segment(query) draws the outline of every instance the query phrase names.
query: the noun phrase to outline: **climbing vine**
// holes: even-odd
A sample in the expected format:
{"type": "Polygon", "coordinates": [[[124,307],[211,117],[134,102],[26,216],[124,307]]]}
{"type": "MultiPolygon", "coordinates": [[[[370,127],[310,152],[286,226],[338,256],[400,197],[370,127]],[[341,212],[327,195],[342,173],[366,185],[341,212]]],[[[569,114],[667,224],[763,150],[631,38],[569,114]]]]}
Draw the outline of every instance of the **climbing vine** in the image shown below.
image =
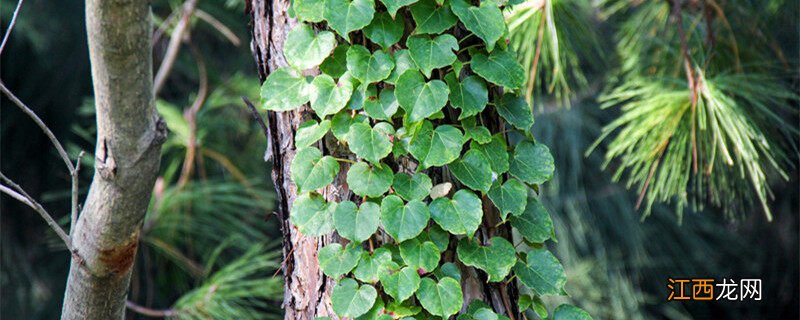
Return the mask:
{"type": "MultiPolygon", "coordinates": [[[[272,72],[262,86],[262,103],[265,110],[286,111],[309,105],[316,117],[300,124],[294,139],[297,152],[289,167],[298,195],[292,206],[290,220],[305,236],[322,236],[336,231],[346,244],[333,243],[321,248],[317,256],[322,273],[337,280],[331,296],[332,309],[340,318],[373,319],[449,317],[462,310],[461,268],[481,269],[486,281],[503,285],[515,280],[528,289],[514,303],[521,312],[531,308],[542,318],[550,315],[539,297],[564,294],[565,274],[560,262],[543,245],[554,237],[553,222],[535,195],[540,185],[552,178],[555,163],[546,146],[536,142],[529,130],[534,123],[531,107],[520,94],[526,74],[505,42],[506,29],[502,9],[513,4],[500,0],[484,0],[477,6],[465,0],[348,0],[294,0],[291,13],[300,20],[287,35],[283,53],[289,66],[272,72]],[[346,174],[347,189],[356,195],[340,202],[330,202],[317,191],[333,183],[338,174],[346,174]],[[510,231],[500,235],[499,229],[514,230],[519,242],[513,245],[510,231]],[[322,72],[314,77],[308,70],[318,68],[322,72]],[[337,143],[322,144],[326,137],[337,143]]],[[[508,319],[480,301],[472,301],[459,319],[508,319]]],[[[590,318],[584,311],[567,304],[554,310],[552,317],[590,318]]]]}

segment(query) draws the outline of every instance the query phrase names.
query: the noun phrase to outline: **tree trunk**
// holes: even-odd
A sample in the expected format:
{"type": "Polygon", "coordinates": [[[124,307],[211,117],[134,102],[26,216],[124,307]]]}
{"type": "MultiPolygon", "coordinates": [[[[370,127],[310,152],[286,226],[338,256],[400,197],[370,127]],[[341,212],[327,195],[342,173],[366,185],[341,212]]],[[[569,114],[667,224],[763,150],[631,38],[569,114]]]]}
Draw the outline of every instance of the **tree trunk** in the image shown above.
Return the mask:
{"type": "MultiPolygon", "coordinates": [[[[330,296],[336,281],[322,274],[316,254],[324,245],[341,240],[336,233],[321,237],[308,237],[301,234],[289,219],[291,206],[298,195],[296,186],[290,179],[290,164],[295,155],[294,136],[300,124],[313,117],[313,111],[306,106],[296,110],[284,112],[267,112],[270,155],[273,162],[272,178],[276,190],[278,203],[276,212],[283,232],[283,243],[285,291],[283,306],[285,310],[285,319],[311,319],[324,316],[339,319],[332,310],[330,296]]],[[[287,65],[283,52],[284,42],[288,33],[297,22],[287,14],[291,4],[289,0],[249,0],[246,11],[251,16],[252,38],[251,47],[262,83],[269,73],[287,65]]],[[[512,319],[519,319],[516,305],[517,289],[513,281],[509,284],[487,284],[486,275],[461,265],[464,300],[463,312],[471,300],[484,300],[499,314],[511,315],[512,319]]],[[[511,239],[511,232],[507,224],[497,229],[493,227],[499,220],[499,215],[486,197],[483,198],[485,221],[475,236],[485,242],[493,235],[511,239]]],[[[349,190],[345,180],[349,164],[339,163],[342,167],[333,183],[321,191],[322,195],[329,201],[351,200],[361,202],[349,190]]],[[[355,158],[351,153],[339,153],[342,148],[337,145],[335,139],[324,139],[320,150],[327,154],[342,158],[355,158]]],[[[428,173],[434,183],[451,182],[440,169],[428,173]]],[[[442,257],[443,262],[454,262],[456,240],[451,239],[449,250],[442,257]]],[[[493,132],[501,132],[502,122],[495,114],[486,124],[493,132]]]]}
{"type": "Polygon", "coordinates": [[[141,224],[148,205],[160,162],[160,147],[166,136],[166,126],[156,113],[152,88],[151,11],[149,1],[133,1],[87,0],[86,5],[86,21],[96,108],[97,133],[95,174],[84,206],[73,234],[73,244],[79,255],[72,260],[62,313],[62,319],[124,319],[127,292],[138,243],[141,224]]]}

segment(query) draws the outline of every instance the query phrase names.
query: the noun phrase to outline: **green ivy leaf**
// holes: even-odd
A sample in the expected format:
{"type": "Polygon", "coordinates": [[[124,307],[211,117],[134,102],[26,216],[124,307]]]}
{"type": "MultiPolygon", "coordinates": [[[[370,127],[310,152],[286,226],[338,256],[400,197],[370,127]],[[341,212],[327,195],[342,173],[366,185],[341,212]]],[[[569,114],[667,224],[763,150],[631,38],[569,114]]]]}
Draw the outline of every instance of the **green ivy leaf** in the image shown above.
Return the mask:
{"type": "Polygon", "coordinates": [[[455,264],[451,262],[448,262],[441,265],[434,273],[437,279],[441,279],[445,277],[449,277],[454,279],[460,282],[462,278],[461,277],[461,273],[459,267],[455,264]]]}
{"type": "Polygon", "coordinates": [[[321,139],[331,128],[331,120],[324,120],[318,123],[316,120],[308,120],[299,126],[295,135],[295,148],[301,149],[309,146],[321,139]]]}
{"type": "Polygon", "coordinates": [[[456,108],[462,109],[458,119],[462,120],[466,118],[477,114],[484,109],[488,102],[488,89],[485,81],[477,76],[468,76],[463,81],[459,81],[455,72],[450,72],[445,78],[449,88],[450,92],[449,96],[451,105],[456,108]]]}
{"type": "Polygon", "coordinates": [[[333,229],[332,213],[338,205],[335,203],[327,203],[321,195],[314,193],[305,193],[296,198],[292,206],[290,216],[291,221],[298,229],[301,233],[307,236],[320,236],[331,233],[333,229]]]}
{"type": "Polygon", "coordinates": [[[387,305],[385,309],[388,314],[393,314],[394,318],[406,320],[411,320],[416,318],[410,317],[419,314],[422,310],[422,308],[418,306],[414,302],[410,301],[403,302],[397,301],[392,301],[387,305]]]}
{"type": "Polygon", "coordinates": [[[481,222],[483,214],[481,202],[480,198],[470,191],[463,188],[455,193],[452,199],[444,198],[438,198],[432,201],[429,208],[432,218],[437,224],[450,233],[458,235],[466,235],[470,238],[478,228],[481,222]]]}
{"type": "Polygon", "coordinates": [[[338,84],[329,76],[324,73],[314,78],[311,84],[314,89],[311,94],[311,107],[321,119],[330,114],[334,114],[343,109],[347,104],[351,96],[353,89],[351,82],[344,76],[339,80],[338,84]]]}
{"type": "Polygon", "coordinates": [[[364,106],[364,111],[371,117],[377,120],[383,120],[390,121],[393,115],[397,112],[399,105],[396,99],[393,89],[385,88],[381,92],[379,98],[374,96],[368,96],[365,101],[364,106]]]}
{"type": "Polygon", "coordinates": [[[457,18],[452,12],[449,5],[438,5],[434,0],[421,0],[410,8],[413,19],[416,25],[415,33],[420,34],[438,34],[450,28],[456,24],[457,18]]]}
{"type": "Polygon", "coordinates": [[[397,11],[401,8],[412,4],[418,1],[419,0],[380,0],[384,5],[391,16],[393,18],[395,18],[397,11]]]}
{"type": "Polygon", "coordinates": [[[413,200],[405,204],[402,199],[394,195],[388,195],[382,200],[381,207],[381,218],[384,230],[397,241],[400,242],[414,238],[419,235],[428,223],[430,216],[428,208],[424,203],[419,200],[413,200]]]}
{"type": "Polygon", "coordinates": [[[371,41],[379,45],[386,50],[399,41],[404,34],[405,26],[404,20],[401,18],[396,20],[386,12],[382,12],[377,14],[371,23],[363,30],[366,37],[371,41]]]}
{"type": "Polygon", "coordinates": [[[454,127],[447,125],[439,125],[434,131],[432,123],[426,120],[409,140],[409,151],[425,168],[435,166],[443,166],[457,159],[460,155],[464,140],[463,136],[460,130],[454,127]]]}
{"type": "Polygon", "coordinates": [[[527,204],[522,214],[517,216],[513,215],[510,217],[511,225],[518,230],[523,237],[528,241],[535,243],[542,243],[551,237],[553,233],[553,223],[544,205],[535,198],[532,197],[527,199],[527,204]]]}
{"type": "Polygon", "coordinates": [[[360,242],[366,240],[377,231],[380,221],[380,205],[370,202],[363,202],[359,208],[351,201],[347,200],[339,203],[334,213],[333,218],[334,224],[339,235],[351,241],[360,242]]]}
{"type": "Polygon", "coordinates": [[[432,70],[450,65],[456,60],[456,56],[454,52],[459,49],[458,41],[451,34],[443,34],[433,38],[427,35],[416,35],[408,37],[406,44],[412,59],[423,73],[426,77],[430,78],[432,70]]]}
{"type": "Polygon", "coordinates": [[[410,297],[418,290],[420,283],[420,277],[415,269],[411,267],[404,267],[401,269],[397,264],[390,262],[386,271],[380,274],[380,281],[386,293],[397,301],[402,302],[410,297]]]}
{"type": "Polygon", "coordinates": [[[316,67],[321,64],[336,46],[336,40],[334,34],[329,31],[322,31],[316,34],[310,25],[299,23],[288,33],[283,50],[286,61],[292,66],[300,70],[304,70],[316,67]]]}
{"type": "Polygon", "coordinates": [[[332,156],[323,156],[319,149],[312,147],[308,147],[298,151],[291,163],[290,170],[292,179],[298,188],[298,193],[309,192],[324,187],[332,183],[334,178],[339,171],[339,164],[332,156]]]}
{"type": "Polygon", "coordinates": [[[383,314],[384,308],[384,301],[379,297],[376,298],[374,303],[370,310],[366,313],[362,315],[355,318],[355,320],[389,320],[393,318],[384,318],[388,315],[383,314]]]}
{"type": "Polygon", "coordinates": [[[481,1],[480,6],[478,7],[473,6],[468,2],[464,0],[451,0],[451,7],[456,16],[461,20],[465,27],[483,40],[486,44],[488,52],[492,52],[495,44],[502,36],[505,32],[506,26],[502,13],[498,6],[493,1],[481,1]]]}
{"type": "Polygon", "coordinates": [[[515,179],[510,179],[504,183],[502,185],[499,180],[494,183],[488,193],[488,196],[495,206],[499,209],[502,220],[506,220],[507,214],[511,213],[512,215],[517,216],[522,215],[526,207],[528,196],[528,191],[524,184],[515,179]]]}
{"type": "Polygon", "coordinates": [[[429,278],[425,278],[421,280],[420,287],[416,294],[417,299],[419,300],[425,310],[434,315],[446,318],[456,313],[460,310],[463,303],[463,297],[460,283],[451,277],[446,277],[437,282],[429,278]]]}
{"type": "Polygon", "coordinates": [[[363,252],[359,264],[353,272],[353,275],[360,281],[371,283],[376,283],[381,275],[388,272],[387,268],[389,263],[392,263],[392,257],[391,252],[387,249],[382,247],[376,249],[372,252],[363,252]]]}
{"type": "Polygon", "coordinates": [[[503,280],[509,273],[516,262],[516,252],[512,244],[502,237],[492,237],[489,245],[484,246],[467,238],[462,238],[457,247],[457,252],[459,260],[466,265],[475,267],[484,271],[489,275],[488,281],[493,282],[498,282],[503,280]]]}
{"type": "Polygon", "coordinates": [[[521,130],[525,131],[529,131],[534,122],[531,107],[523,97],[508,93],[506,93],[498,102],[496,106],[497,112],[506,120],[515,127],[521,130]]]}
{"type": "Polygon", "coordinates": [[[399,173],[395,174],[393,185],[396,194],[406,200],[422,200],[429,195],[432,186],[432,182],[429,176],[420,172],[421,173],[416,173],[412,176],[405,173],[399,173]]]}
{"type": "Polygon", "coordinates": [[[349,51],[350,46],[346,44],[340,44],[334,49],[333,54],[329,56],[324,60],[320,66],[320,69],[323,73],[335,78],[339,78],[347,71],[346,56],[348,49],[349,51]]]}
{"type": "Polygon", "coordinates": [[[526,183],[535,184],[540,184],[549,180],[553,177],[554,169],[554,160],[548,149],[544,144],[538,143],[534,143],[530,141],[521,141],[515,148],[513,157],[510,162],[510,167],[509,172],[513,175],[526,183]]]}
{"type": "Polygon", "coordinates": [[[442,253],[446,251],[449,245],[450,234],[442,229],[438,224],[433,224],[428,228],[428,232],[424,233],[418,237],[422,240],[427,241],[433,242],[442,253]]]}
{"type": "Polygon", "coordinates": [[[389,77],[384,82],[394,85],[403,73],[408,70],[417,70],[416,64],[414,62],[408,50],[406,49],[395,51],[394,55],[395,67],[389,77]]]}
{"type": "Polygon", "coordinates": [[[509,170],[509,156],[504,138],[499,134],[493,136],[491,141],[487,144],[480,144],[475,141],[470,143],[470,150],[475,150],[481,152],[488,160],[493,171],[498,174],[502,174],[509,170]]]}
{"type": "Polygon", "coordinates": [[[334,312],[341,317],[355,318],[368,312],[372,307],[377,296],[377,291],[371,286],[366,284],[359,287],[359,285],[355,280],[347,278],[342,280],[333,289],[331,295],[331,302],[334,312]]]}
{"type": "Polygon", "coordinates": [[[352,45],[347,53],[347,67],[351,74],[363,84],[371,84],[386,79],[390,74],[395,65],[391,56],[382,50],[378,50],[371,54],[368,49],[360,45],[352,45]]]}
{"type": "Polygon", "coordinates": [[[361,29],[367,26],[373,18],[375,12],[373,0],[326,0],[324,14],[329,26],[344,38],[349,41],[348,34],[352,31],[361,29]]]}
{"type": "Polygon", "coordinates": [[[585,311],[575,306],[568,304],[562,304],[556,308],[553,314],[553,320],[592,320],[592,317],[585,311]]]}
{"type": "Polygon", "coordinates": [[[343,142],[347,142],[347,135],[352,124],[357,123],[369,124],[369,118],[361,114],[357,114],[353,115],[349,112],[338,112],[331,120],[331,130],[334,135],[338,140],[343,142]]]}
{"type": "Polygon", "coordinates": [[[440,254],[438,247],[433,242],[427,241],[421,241],[417,238],[413,238],[402,242],[399,247],[401,256],[406,264],[407,265],[415,270],[419,273],[427,273],[433,271],[438,265],[440,254]]]}
{"type": "Polygon", "coordinates": [[[293,0],[293,6],[294,12],[297,18],[300,20],[308,22],[320,22],[324,20],[323,14],[325,9],[325,0],[293,0]]]}
{"type": "Polygon", "coordinates": [[[362,162],[358,162],[349,169],[347,176],[347,182],[352,192],[360,196],[365,196],[374,198],[383,195],[391,187],[393,180],[393,173],[390,167],[385,165],[379,166],[370,166],[366,163],[362,162]]]}
{"type": "Polygon", "coordinates": [[[448,100],[449,90],[444,82],[440,80],[433,80],[426,82],[422,75],[417,70],[408,70],[401,75],[397,80],[396,91],[397,99],[400,105],[406,112],[410,122],[417,122],[429,117],[443,108],[446,104],[448,100]]]}
{"type": "Polygon", "coordinates": [[[492,183],[492,175],[489,161],[486,158],[481,152],[474,150],[469,150],[460,158],[452,162],[448,167],[455,177],[464,185],[474,190],[478,190],[484,193],[488,192],[492,183]]]}
{"type": "Polygon", "coordinates": [[[325,275],[336,279],[354,269],[359,262],[360,257],[363,250],[360,246],[349,245],[345,247],[337,243],[331,243],[320,249],[318,253],[318,260],[320,267],[325,275]]]}
{"type": "Polygon", "coordinates": [[[306,79],[291,68],[285,67],[271,72],[261,87],[261,96],[264,109],[275,111],[286,111],[298,108],[309,101],[309,85],[306,79]]]}
{"type": "Polygon", "coordinates": [[[353,123],[349,129],[348,140],[351,151],[360,157],[374,164],[378,164],[380,160],[387,156],[392,151],[392,142],[387,134],[374,129],[367,124],[363,123],[353,123]]]}
{"type": "Polygon", "coordinates": [[[516,60],[515,55],[511,52],[503,50],[495,50],[488,56],[483,53],[477,53],[472,56],[471,65],[472,70],[479,75],[490,82],[504,87],[507,89],[518,89],[525,83],[525,71],[522,67],[516,60]]]}
{"type": "Polygon", "coordinates": [[[483,126],[464,126],[465,132],[465,139],[471,139],[479,143],[484,144],[491,142],[492,138],[491,131],[490,133],[489,129],[483,126]]]}
{"type": "Polygon", "coordinates": [[[566,277],[563,267],[554,255],[545,249],[533,249],[527,253],[527,262],[520,261],[514,266],[514,271],[520,281],[526,286],[539,295],[565,295],[564,286],[566,282],[566,277]]]}

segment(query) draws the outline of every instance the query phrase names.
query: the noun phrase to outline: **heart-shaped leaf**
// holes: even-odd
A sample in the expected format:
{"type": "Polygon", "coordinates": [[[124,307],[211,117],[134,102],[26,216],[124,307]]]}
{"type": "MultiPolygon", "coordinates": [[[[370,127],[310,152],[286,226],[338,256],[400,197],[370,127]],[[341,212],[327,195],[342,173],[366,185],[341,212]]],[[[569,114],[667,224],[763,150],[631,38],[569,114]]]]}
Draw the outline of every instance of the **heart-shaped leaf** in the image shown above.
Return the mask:
{"type": "Polygon", "coordinates": [[[386,79],[390,74],[395,65],[391,56],[382,50],[378,50],[371,54],[368,49],[360,45],[352,45],[347,53],[347,67],[351,74],[363,84],[369,84],[386,79]]]}
{"type": "Polygon", "coordinates": [[[390,121],[393,115],[397,112],[399,105],[395,97],[394,90],[389,88],[385,88],[380,92],[380,97],[370,96],[366,97],[364,104],[364,111],[371,117],[378,120],[383,120],[390,121]]]}
{"type": "Polygon", "coordinates": [[[396,91],[397,100],[402,108],[406,111],[409,122],[417,122],[429,117],[443,108],[446,104],[448,99],[449,91],[446,84],[440,80],[433,80],[426,82],[422,75],[417,70],[408,70],[401,75],[397,80],[396,91]]]}
{"type": "Polygon", "coordinates": [[[308,22],[320,22],[324,20],[325,0],[294,0],[292,3],[295,15],[300,20],[308,22]]]}
{"type": "Polygon", "coordinates": [[[391,187],[393,180],[393,172],[387,165],[377,166],[370,166],[366,163],[360,162],[353,165],[349,170],[347,176],[347,181],[348,185],[353,192],[359,196],[378,197],[384,194],[391,187]]]}
{"type": "Polygon", "coordinates": [[[373,0],[326,0],[324,14],[329,26],[344,38],[349,41],[348,34],[352,31],[361,29],[367,26],[373,18],[375,12],[373,0]]]}
{"type": "Polygon", "coordinates": [[[336,46],[336,40],[334,34],[329,31],[322,31],[317,35],[309,24],[299,23],[288,33],[283,51],[285,58],[290,65],[300,70],[306,70],[320,65],[336,46]]]}
{"type": "Polygon", "coordinates": [[[437,279],[441,279],[445,277],[449,277],[461,282],[461,272],[458,266],[452,262],[448,262],[441,265],[434,273],[437,279]]]}
{"type": "Polygon", "coordinates": [[[318,253],[318,260],[320,267],[325,275],[337,279],[341,276],[349,272],[355,268],[358,263],[363,250],[360,246],[352,245],[345,247],[337,243],[331,243],[320,249],[318,253]]]}
{"type": "Polygon", "coordinates": [[[359,242],[366,240],[377,231],[380,220],[380,205],[370,202],[363,202],[359,208],[351,201],[347,200],[339,203],[335,211],[333,217],[334,224],[339,235],[352,241],[359,242]]]}
{"type": "Polygon", "coordinates": [[[286,67],[271,72],[261,87],[261,95],[263,108],[267,110],[278,111],[288,111],[299,107],[308,102],[310,98],[309,91],[309,85],[306,79],[291,68],[286,67]]]}
{"type": "Polygon", "coordinates": [[[575,306],[568,304],[562,304],[555,309],[553,313],[553,320],[592,320],[593,318],[585,311],[575,306]]]}
{"type": "Polygon", "coordinates": [[[539,249],[533,249],[527,253],[527,262],[519,261],[513,268],[515,273],[520,281],[538,295],[565,295],[564,286],[566,282],[566,277],[563,267],[555,256],[544,248],[539,249]]]}
{"type": "Polygon", "coordinates": [[[459,157],[464,141],[463,135],[459,129],[448,125],[438,125],[434,131],[432,123],[425,121],[421,126],[409,140],[409,151],[424,167],[443,166],[451,162],[459,157]]]}
{"type": "Polygon", "coordinates": [[[480,198],[470,191],[463,189],[455,193],[452,199],[444,198],[438,198],[431,202],[429,209],[432,217],[435,222],[445,230],[453,234],[471,237],[478,228],[481,222],[483,214],[481,202],[480,198]]]}
{"type": "Polygon", "coordinates": [[[428,208],[424,203],[419,200],[413,200],[405,204],[402,199],[394,195],[388,195],[382,200],[381,207],[381,219],[384,230],[397,241],[400,242],[414,238],[421,233],[423,229],[427,226],[430,215],[428,208]]]}
{"type": "Polygon", "coordinates": [[[321,119],[330,114],[334,114],[343,109],[347,104],[351,96],[353,89],[351,82],[347,80],[345,76],[341,77],[338,83],[333,80],[330,76],[322,74],[314,78],[311,84],[313,88],[311,95],[311,107],[321,119]]]}
{"type": "Polygon", "coordinates": [[[312,191],[326,186],[332,183],[334,178],[339,171],[339,164],[332,156],[323,156],[319,149],[312,147],[308,147],[298,151],[291,163],[290,171],[292,179],[298,188],[298,193],[312,191]]]}
{"type": "Polygon", "coordinates": [[[446,277],[437,282],[429,278],[425,278],[421,280],[420,287],[416,292],[416,296],[425,310],[434,315],[446,318],[456,313],[461,309],[463,302],[463,297],[460,283],[456,280],[450,277],[446,277]]]}
{"type": "Polygon", "coordinates": [[[337,203],[327,203],[321,195],[314,193],[305,193],[296,198],[292,206],[290,216],[291,221],[303,235],[310,236],[320,236],[331,233],[333,230],[332,212],[336,209],[337,203]]]}
{"type": "Polygon", "coordinates": [[[355,318],[354,320],[393,320],[393,318],[388,315],[384,314],[385,308],[384,302],[380,296],[375,299],[375,301],[370,310],[366,313],[362,315],[355,318]]]}
{"type": "Polygon", "coordinates": [[[442,253],[448,249],[449,243],[450,234],[442,229],[438,224],[433,224],[429,227],[427,232],[423,233],[417,238],[423,241],[429,241],[433,242],[442,253]]]}
{"type": "Polygon", "coordinates": [[[412,176],[405,173],[399,173],[395,174],[393,185],[396,194],[406,200],[422,200],[429,195],[432,186],[432,182],[429,176],[420,172],[421,173],[416,173],[412,176]]]}
{"type": "Polygon", "coordinates": [[[474,150],[469,150],[459,159],[452,162],[448,167],[455,177],[464,185],[474,190],[478,190],[485,193],[489,191],[492,183],[492,175],[489,162],[481,152],[474,150]]]}
{"type": "Polygon", "coordinates": [[[391,252],[387,249],[382,247],[376,249],[372,252],[363,252],[359,264],[353,272],[353,275],[360,281],[371,283],[376,283],[381,275],[390,272],[386,269],[389,267],[388,264],[392,263],[392,257],[391,252]]]}
{"type": "Polygon", "coordinates": [[[392,149],[392,142],[387,134],[374,129],[367,124],[363,123],[353,123],[350,128],[348,135],[348,140],[351,151],[360,157],[365,159],[371,163],[376,164],[390,153],[392,149]]]}
{"type": "Polygon", "coordinates": [[[487,127],[481,126],[470,126],[464,125],[465,135],[465,139],[471,139],[479,143],[484,144],[491,142],[492,137],[491,133],[487,127]]]}
{"type": "Polygon", "coordinates": [[[534,122],[531,107],[523,97],[508,93],[506,93],[497,103],[496,108],[497,112],[506,120],[515,127],[525,131],[529,131],[534,122]]]}
{"type": "Polygon", "coordinates": [[[414,21],[416,25],[415,33],[420,34],[438,34],[450,28],[456,24],[457,18],[452,12],[449,5],[439,5],[433,0],[422,0],[412,6],[410,10],[414,21]]]}
{"type": "Polygon", "coordinates": [[[418,1],[419,0],[380,0],[384,5],[391,16],[393,18],[395,18],[397,11],[401,8],[412,4],[418,1]]]}
{"type": "Polygon", "coordinates": [[[490,199],[499,210],[501,215],[501,219],[505,220],[508,213],[517,216],[521,215],[525,210],[528,197],[528,191],[524,184],[515,179],[510,179],[504,183],[502,185],[499,180],[494,183],[488,193],[490,199]]]}
{"type": "Polygon", "coordinates": [[[426,77],[430,78],[432,70],[450,65],[456,60],[456,56],[454,52],[459,49],[458,41],[451,34],[443,34],[433,38],[427,35],[416,35],[408,37],[406,44],[412,59],[414,60],[416,64],[426,77]]]}
{"type": "Polygon", "coordinates": [[[450,102],[453,107],[462,109],[458,119],[462,120],[466,118],[477,114],[484,109],[488,102],[488,89],[485,81],[477,76],[467,76],[464,80],[459,81],[455,72],[451,72],[445,78],[450,91],[450,102]]]}
{"type": "Polygon", "coordinates": [[[419,273],[427,273],[433,271],[438,265],[440,258],[440,252],[437,246],[433,242],[427,241],[421,241],[417,238],[413,238],[402,242],[399,247],[401,256],[406,264],[407,265],[419,273]]]}
{"type": "Polygon", "coordinates": [[[346,56],[348,49],[349,51],[350,46],[346,44],[340,44],[334,49],[333,54],[329,56],[324,60],[320,66],[320,69],[323,73],[335,78],[339,78],[347,71],[346,56]]]}
{"type": "Polygon", "coordinates": [[[338,112],[331,120],[331,131],[335,138],[343,142],[347,142],[347,135],[352,124],[357,123],[369,124],[369,118],[361,114],[357,114],[353,115],[349,112],[338,112]]]}
{"type": "Polygon", "coordinates": [[[394,85],[403,73],[408,70],[418,70],[408,50],[406,49],[395,51],[394,55],[395,67],[389,77],[383,81],[394,85]]]}
{"type": "Polygon", "coordinates": [[[502,36],[505,32],[506,26],[501,9],[492,1],[481,1],[480,6],[476,7],[471,5],[468,1],[462,0],[451,0],[451,8],[455,14],[468,30],[472,32],[485,42],[489,52],[493,51],[494,45],[502,36]]]}
{"type": "Polygon", "coordinates": [[[397,301],[392,301],[387,305],[385,309],[388,314],[392,314],[395,318],[399,319],[408,320],[414,319],[412,316],[419,314],[423,309],[412,302],[406,302],[402,303],[397,301]]]}
{"type": "Polygon", "coordinates": [[[370,285],[364,285],[360,286],[355,280],[347,278],[340,281],[333,289],[331,295],[331,304],[334,311],[338,316],[342,317],[355,318],[368,312],[372,307],[377,297],[377,291],[370,285]]]}
{"type": "Polygon", "coordinates": [[[472,56],[471,65],[472,70],[479,75],[490,82],[504,87],[507,89],[518,89],[525,83],[525,71],[522,67],[516,60],[515,56],[512,52],[503,50],[495,50],[489,55],[481,53],[476,53],[472,56]]]}
{"type": "Polygon", "coordinates": [[[421,280],[417,270],[411,267],[405,267],[401,268],[395,263],[392,262],[386,265],[390,266],[384,272],[380,274],[380,281],[386,293],[397,301],[400,302],[409,298],[418,290],[421,280]]]}
{"type": "Polygon", "coordinates": [[[544,144],[538,143],[534,143],[530,141],[521,141],[515,148],[513,157],[510,162],[509,172],[513,175],[526,183],[535,184],[540,184],[549,180],[553,177],[554,169],[554,160],[548,149],[544,144]]]}
{"type": "Polygon", "coordinates": [[[527,204],[522,214],[517,216],[513,215],[510,217],[511,223],[527,241],[535,243],[542,243],[553,236],[553,223],[549,214],[543,204],[533,197],[527,198],[527,204]]]}
{"type": "Polygon", "coordinates": [[[495,173],[500,174],[507,172],[509,169],[509,156],[504,138],[500,134],[493,136],[490,142],[486,144],[480,144],[475,141],[470,143],[470,150],[475,150],[480,152],[488,159],[492,169],[495,173]]]}
{"type": "Polygon", "coordinates": [[[308,120],[299,126],[295,135],[295,148],[301,149],[309,146],[321,139],[329,130],[331,128],[331,124],[330,120],[324,120],[318,123],[316,120],[308,120]]]}
{"type": "Polygon", "coordinates": [[[382,12],[377,14],[371,23],[363,31],[366,37],[371,41],[381,46],[382,48],[387,49],[400,40],[404,33],[405,25],[403,18],[395,19],[386,12],[382,12]]]}
{"type": "Polygon", "coordinates": [[[484,246],[467,238],[463,238],[458,245],[457,252],[459,260],[466,265],[475,267],[484,271],[489,275],[488,281],[493,282],[498,282],[503,280],[509,273],[516,262],[516,252],[513,245],[508,241],[501,237],[493,237],[490,241],[489,245],[484,246]]]}

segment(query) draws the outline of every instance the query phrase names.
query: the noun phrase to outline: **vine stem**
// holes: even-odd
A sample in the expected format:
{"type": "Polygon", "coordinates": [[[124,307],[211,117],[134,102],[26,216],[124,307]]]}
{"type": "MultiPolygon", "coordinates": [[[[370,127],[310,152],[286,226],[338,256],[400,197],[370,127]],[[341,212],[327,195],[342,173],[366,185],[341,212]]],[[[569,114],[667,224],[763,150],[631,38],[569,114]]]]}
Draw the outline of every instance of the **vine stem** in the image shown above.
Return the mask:
{"type": "Polygon", "coordinates": [[[333,157],[336,161],[349,163],[353,164],[355,164],[358,162],[349,159],[333,157]]]}

